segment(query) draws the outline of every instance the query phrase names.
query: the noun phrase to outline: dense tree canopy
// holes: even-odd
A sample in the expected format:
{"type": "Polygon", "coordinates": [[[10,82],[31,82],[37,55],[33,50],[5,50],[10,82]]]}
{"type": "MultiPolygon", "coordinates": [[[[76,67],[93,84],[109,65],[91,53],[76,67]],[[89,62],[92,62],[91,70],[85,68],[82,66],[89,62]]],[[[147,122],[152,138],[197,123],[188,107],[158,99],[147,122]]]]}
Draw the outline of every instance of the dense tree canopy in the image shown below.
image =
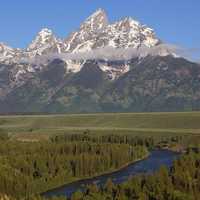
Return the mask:
{"type": "MultiPolygon", "coordinates": [[[[6,134],[2,133],[0,139],[0,199],[5,200],[13,199],[16,200],[21,199],[40,200],[44,199],[38,194],[54,187],[80,179],[90,177],[115,170],[127,164],[143,158],[148,155],[148,150],[155,148],[172,148],[179,151],[181,146],[187,149],[187,154],[183,156],[180,160],[175,161],[169,172],[164,166],[156,173],[152,175],[135,177],[123,184],[117,185],[113,184],[111,180],[108,180],[104,187],[99,188],[95,185],[88,186],[84,193],[78,191],[72,195],[71,200],[127,200],[131,199],[136,200],[200,200],[200,166],[199,137],[194,136],[186,137],[179,136],[171,137],[137,137],[130,135],[93,135],[88,130],[81,134],[69,134],[54,136],[47,141],[33,142],[22,142],[10,139],[6,134]],[[178,146],[180,148],[173,148],[178,146]]],[[[55,198],[56,199],[63,200],[67,197],[55,198]]]]}
{"type": "Polygon", "coordinates": [[[125,139],[111,137],[95,138],[90,137],[86,134],[82,135],[72,136],[67,138],[59,137],[52,138],[51,141],[35,142],[23,142],[7,140],[3,138],[0,143],[0,193],[7,194],[16,197],[25,197],[42,192],[56,186],[82,178],[94,176],[117,169],[129,163],[142,158],[148,155],[148,151],[144,143],[138,144],[134,141],[132,145],[127,143],[125,139]]]}

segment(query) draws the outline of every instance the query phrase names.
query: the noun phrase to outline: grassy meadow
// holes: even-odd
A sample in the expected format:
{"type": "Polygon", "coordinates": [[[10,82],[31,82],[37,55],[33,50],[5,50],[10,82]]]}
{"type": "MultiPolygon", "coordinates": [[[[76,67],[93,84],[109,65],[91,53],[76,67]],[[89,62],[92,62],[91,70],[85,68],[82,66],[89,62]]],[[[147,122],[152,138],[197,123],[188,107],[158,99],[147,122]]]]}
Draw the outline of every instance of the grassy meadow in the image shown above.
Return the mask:
{"type": "Polygon", "coordinates": [[[85,131],[89,132],[93,134],[131,134],[143,136],[151,136],[156,135],[165,136],[178,134],[185,135],[189,134],[196,135],[200,134],[200,112],[183,112],[181,113],[110,113],[88,114],[48,115],[20,115],[4,116],[0,116],[0,132],[8,133],[12,138],[28,140],[47,139],[50,135],[54,134],[81,133],[85,131]]]}

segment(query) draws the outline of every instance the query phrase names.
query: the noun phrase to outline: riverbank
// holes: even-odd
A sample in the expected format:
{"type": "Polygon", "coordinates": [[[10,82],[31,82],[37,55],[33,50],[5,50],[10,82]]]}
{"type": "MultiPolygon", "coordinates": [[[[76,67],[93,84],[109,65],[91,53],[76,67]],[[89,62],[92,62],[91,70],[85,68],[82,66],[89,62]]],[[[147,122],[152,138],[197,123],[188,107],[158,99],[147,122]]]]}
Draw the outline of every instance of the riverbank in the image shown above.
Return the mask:
{"type": "Polygon", "coordinates": [[[97,174],[93,176],[85,177],[78,178],[72,181],[70,181],[66,183],[66,182],[55,187],[49,189],[45,191],[40,193],[41,196],[47,196],[44,194],[50,193],[58,189],[59,188],[67,187],[74,184],[78,184],[80,182],[90,181],[94,179],[97,179],[101,177],[110,175],[111,174],[117,173],[117,172],[125,169],[130,166],[148,158],[150,156],[150,152],[149,152],[141,158],[127,163],[123,165],[116,169],[112,169],[103,173],[97,174]]]}
{"type": "Polygon", "coordinates": [[[172,152],[183,154],[187,152],[187,148],[180,144],[170,145],[167,144],[163,145],[158,145],[156,148],[160,150],[165,150],[174,151],[172,152]]]}
{"type": "Polygon", "coordinates": [[[74,192],[79,191],[84,191],[86,185],[96,184],[99,186],[104,186],[108,179],[112,180],[114,184],[120,184],[126,181],[131,177],[139,174],[148,173],[146,174],[152,173],[158,170],[159,170],[160,167],[164,165],[168,168],[172,166],[174,160],[178,158],[180,154],[170,151],[166,150],[155,150],[150,153],[148,157],[141,160],[136,161],[121,169],[112,173],[108,173],[103,175],[92,178],[81,180],[68,184],[62,186],[48,191],[41,195],[47,198],[48,198],[56,196],[61,196],[70,197],[74,192]]]}

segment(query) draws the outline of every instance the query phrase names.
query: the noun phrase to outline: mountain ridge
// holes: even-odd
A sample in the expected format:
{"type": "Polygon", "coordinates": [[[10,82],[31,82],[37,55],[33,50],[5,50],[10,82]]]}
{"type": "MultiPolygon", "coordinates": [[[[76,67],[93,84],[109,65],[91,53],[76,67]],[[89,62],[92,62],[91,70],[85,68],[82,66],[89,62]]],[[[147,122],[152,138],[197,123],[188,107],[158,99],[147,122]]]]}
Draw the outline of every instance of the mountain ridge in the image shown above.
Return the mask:
{"type": "Polygon", "coordinates": [[[106,14],[104,10],[99,9],[85,20],[76,31],[70,34],[67,38],[63,39],[58,38],[50,29],[46,28],[42,29],[26,49],[14,49],[0,42],[0,113],[25,112],[103,112],[108,112],[172,111],[195,110],[200,109],[200,105],[198,102],[200,99],[200,65],[180,57],[173,50],[174,47],[170,47],[157,38],[155,32],[150,28],[129,17],[110,24],[106,14]]]}
{"type": "Polygon", "coordinates": [[[34,57],[40,55],[45,55],[51,53],[82,52],[107,46],[110,46],[116,48],[122,47],[125,48],[131,47],[136,48],[143,45],[150,47],[154,46],[162,42],[156,38],[154,31],[146,26],[141,24],[137,21],[132,19],[131,17],[127,17],[111,24],[108,21],[107,15],[103,9],[99,9],[86,19],[80,26],[79,30],[71,33],[70,35],[63,39],[59,38],[55,35],[54,35],[53,31],[47,28],[43,28],[36,36],[34,40],[24,49],[14,48],[1,44],[0,48],[1,61],[3,61],[3,55],[7,52],[2,50],[8,50],[7,53],[10,53],[10,63],[17,61],[12,57],[16,56],[24,58],[25,57],[34,57]],[[126,36],[128,38],[125,40],[126,36]]]}

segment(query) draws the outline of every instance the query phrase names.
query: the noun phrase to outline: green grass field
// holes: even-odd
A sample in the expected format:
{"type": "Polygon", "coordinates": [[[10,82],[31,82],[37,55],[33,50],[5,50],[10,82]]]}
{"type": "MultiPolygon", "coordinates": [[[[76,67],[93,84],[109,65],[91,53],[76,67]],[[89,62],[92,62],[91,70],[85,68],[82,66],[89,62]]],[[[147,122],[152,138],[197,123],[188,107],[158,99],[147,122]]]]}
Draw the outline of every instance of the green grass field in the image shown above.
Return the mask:
{"type": "Polygon", "coordinates": [[[144,135],[167,135],[182,134],[184,135],[189,134],[193,134],[197,135],[200,134],[200,112],[185,112],[181,113],[120,113],[112,114],[114,113],[92,114],[80,114],[58,115],[30,115],[0,116],[0,131],[8,133],[14,138],[28,138],[32,139],[37,138],[42,138],[46,139],[52,134],[75,133],[79,133],[88,130],[92,133],[97,134],[108,134],[108,133],[144,135]]]}

